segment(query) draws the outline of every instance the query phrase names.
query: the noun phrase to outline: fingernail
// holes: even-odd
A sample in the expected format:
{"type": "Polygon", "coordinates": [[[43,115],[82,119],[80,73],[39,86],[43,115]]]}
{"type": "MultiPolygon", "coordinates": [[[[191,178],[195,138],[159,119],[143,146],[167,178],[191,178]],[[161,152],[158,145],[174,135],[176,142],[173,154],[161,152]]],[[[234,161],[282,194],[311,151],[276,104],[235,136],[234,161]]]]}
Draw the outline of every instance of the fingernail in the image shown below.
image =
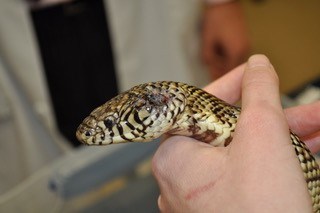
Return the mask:
{"type": "Polygon", "coordinates": [[[158,201],[158,206],[160,210],[160,212],[164,212],[164,205],[162,200],[162,196],[160,195],[159,194],[158,201]]]}
{"type": "Polygon", "coordinates": [[[254,55],[249,58],[247,64],[249,68],[259,67],[263,67],[270,66],[270,62],[268,58],[265,55],[259,54],[255,55],[254,55]]]}

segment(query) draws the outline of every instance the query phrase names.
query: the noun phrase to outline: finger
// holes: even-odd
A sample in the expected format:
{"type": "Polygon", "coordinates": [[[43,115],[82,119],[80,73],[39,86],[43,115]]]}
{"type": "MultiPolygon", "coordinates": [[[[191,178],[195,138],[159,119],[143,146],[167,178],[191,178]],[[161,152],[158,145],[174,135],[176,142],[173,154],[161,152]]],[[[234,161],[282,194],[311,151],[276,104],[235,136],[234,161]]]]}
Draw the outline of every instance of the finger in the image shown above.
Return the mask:
{"type": "Polygon", "coordinates": [[[204,90],[216,96],[217,97],[222,99],[231,104],[235,103],[236,102],[240,99],[241,93],[241,87],[242,79],[244,71],[245,64],[242,64],[231,71],[222,77],[208,85],[204,88],[204,90]]]}
{"type": "Polygon", "coordinates": [[[318,153],[320,150],[320,131],[317,132],[312,134],[308,136],[300,138],[306,143],[306,144],[312,153],[318,153]]]}
{"type": "Polygon", "coordinates": [[[286,109],[285,112],[289,125],[290,129],[294,132],[301,137],[307,136],[320,130],[320,101],[314,103],[306,105],[299,106],[286,109]]]}

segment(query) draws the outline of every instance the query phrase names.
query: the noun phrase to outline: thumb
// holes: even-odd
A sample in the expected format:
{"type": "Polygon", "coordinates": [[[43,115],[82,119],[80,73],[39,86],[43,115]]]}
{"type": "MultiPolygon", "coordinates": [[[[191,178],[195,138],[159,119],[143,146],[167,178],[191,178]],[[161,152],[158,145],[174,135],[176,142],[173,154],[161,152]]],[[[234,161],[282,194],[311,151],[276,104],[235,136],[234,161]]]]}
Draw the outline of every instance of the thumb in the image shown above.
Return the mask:
{"type": "MultiPolygon", "coordinates": [[[[288,196],[288,206],[294,203],[305,202],[306,206],[310,205],[309,197],[304,177],[299,164],[290,139],[289,129],[280,101],[278,78],[273,67],[266,56],[262,55],[255,55],[249,58],[244,73],[242,85],[242,111],[238,122],[233,140],[230,150],[230,165],[235,173],[239,174],[240,185],[249,188],[253,188],[258,191],[261,197],[260,201],[274,195],[269,191],[276,191],[279,198],[288,196]]],[[[249,198],[255,201],[255,196],[249,198]]]]}
{"type": "MultiPolygon", "coordinates": [[[[253,55],[248,60],[243,77],[242,88],[242,112],[237,127],[239,133],[243,131],[245,138],[240,142],[247,143],[251,143],[253,138],[260,141],[266,141],[266,146],[274,145],[279,146],[278,142],[290,144],[289,129],[281,104],[279,90],[279,81],[276,73],[273,67],[267,57],[263,55],[253,55]],[[278,134],[280,132],[283,134],[278,134]]],[[[255,143],[253,144],[246,144],[256,149],[256,146],[262,147],[260,143],[255,143]]]]}

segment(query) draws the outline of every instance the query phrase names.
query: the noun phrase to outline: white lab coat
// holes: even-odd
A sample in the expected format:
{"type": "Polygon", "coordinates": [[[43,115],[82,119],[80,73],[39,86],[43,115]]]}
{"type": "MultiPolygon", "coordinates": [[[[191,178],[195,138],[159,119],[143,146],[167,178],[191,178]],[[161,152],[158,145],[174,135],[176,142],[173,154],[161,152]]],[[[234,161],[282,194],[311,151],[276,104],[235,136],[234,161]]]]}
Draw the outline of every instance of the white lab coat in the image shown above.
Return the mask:
{"type": "Polygon", "coordinates": [[[108,0],[107,4],[112,32],[112,39],[114,43],[115,54],[117,59],[117,63],[119,82],[121,89],[127,89],[142,82],[162,80],[169,80],[185,82],[203,86],[209,74],[202,69],[199,60],[199,53],[198,49],[199,43],[199,27],[200,0],[164,0],[160,1],[156,0],[124,0],[120,1],[116,0],[108,0]]]}

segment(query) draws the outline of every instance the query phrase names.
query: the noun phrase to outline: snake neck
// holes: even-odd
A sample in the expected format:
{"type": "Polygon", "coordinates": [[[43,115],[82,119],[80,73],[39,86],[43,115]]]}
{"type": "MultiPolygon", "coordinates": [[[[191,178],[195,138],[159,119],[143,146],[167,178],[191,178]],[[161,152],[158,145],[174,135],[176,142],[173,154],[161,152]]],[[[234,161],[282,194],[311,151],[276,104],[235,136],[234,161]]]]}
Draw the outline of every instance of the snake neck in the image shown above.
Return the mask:
{"type": "Polygon", "coordinates": [[[233,106],[214,96],[206,92],[195,87],[190,86],[186,88],[186,105],[184,110],[173,125],[172,129],[167,133],[174,135],[182,135],[191,137],[203,142],[209,143],[214,146],[225,146],[229,145],[233,137],[234,130],[240,113],[240,108],[233,106]]]}

